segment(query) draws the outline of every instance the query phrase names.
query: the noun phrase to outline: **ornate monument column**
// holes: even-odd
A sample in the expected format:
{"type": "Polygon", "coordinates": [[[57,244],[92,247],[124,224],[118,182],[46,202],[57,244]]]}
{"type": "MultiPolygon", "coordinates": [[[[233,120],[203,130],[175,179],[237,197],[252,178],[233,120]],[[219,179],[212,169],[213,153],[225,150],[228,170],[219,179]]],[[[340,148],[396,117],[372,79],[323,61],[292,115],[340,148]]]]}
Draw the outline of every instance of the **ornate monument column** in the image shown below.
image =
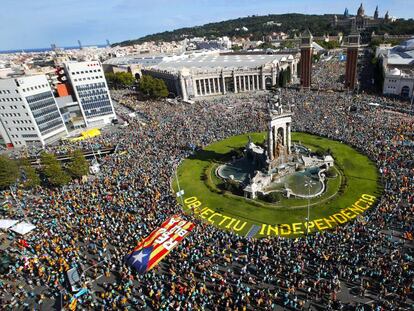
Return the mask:
{"type": "Polygon", "coordinates": [[[274,155],[273,140],[274,133],[272,127],[270,127],[268,131],[268,140],[267,138],[268,144],[268,156],[271,161],[274,159],[274,155]]]}
{"type": "Polygon", "coordinates": [[[268,105],[269,113],[268,120],[269,124],[268,131],[268,157],[270,168],[273,168],[281,164],[286,162],[288,153],[290,155],[291,133],[291,128],[290,128],[292,116],[292,112],[288,110],[289,111],[284,111],[282,106],[277,95],[273,101],[269,101],[268,105]]]}

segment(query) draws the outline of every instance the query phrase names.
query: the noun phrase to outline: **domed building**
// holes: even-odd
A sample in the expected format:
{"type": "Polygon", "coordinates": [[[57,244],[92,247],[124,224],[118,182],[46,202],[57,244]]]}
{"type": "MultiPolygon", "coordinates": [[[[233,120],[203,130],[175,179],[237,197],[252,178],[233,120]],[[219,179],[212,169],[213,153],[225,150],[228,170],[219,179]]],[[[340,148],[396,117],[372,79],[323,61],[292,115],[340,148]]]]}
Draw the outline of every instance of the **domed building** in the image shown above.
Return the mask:
{"type": "Polygon", "coordinates": [[[414,84],[414,37],[394,47],[382,45],[377,48],[376,55],[381,61],[385,75],[384,77],[383,94],[399,96],[403,98],[410,98],[413,96],[414,84]]]}
{"type": "Polygon", "coordinates": [[[350,15],[346,7],[344,14],[339,17],[335,15],[333,20],[331,24],[334,27],[345,27],[350,29],[354,29],[359,31],[379,26],[379,25],[387,23],[392,22],[387,11],[383,18],[379,18],[379,10],[377,5],[373,16],[369,16],[365,15],[365,10],[362,3],[361,3],[357,11],[357,15],[350,15]]]}

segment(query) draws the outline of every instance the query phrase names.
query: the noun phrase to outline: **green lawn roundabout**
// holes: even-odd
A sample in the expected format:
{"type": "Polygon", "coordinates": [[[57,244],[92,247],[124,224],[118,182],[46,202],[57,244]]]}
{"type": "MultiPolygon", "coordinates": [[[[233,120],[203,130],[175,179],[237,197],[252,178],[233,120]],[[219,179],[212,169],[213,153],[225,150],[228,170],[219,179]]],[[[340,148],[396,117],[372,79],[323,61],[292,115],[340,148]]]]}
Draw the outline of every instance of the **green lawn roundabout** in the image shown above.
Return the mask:
{"type": "MultiPolygon", "coordinates": [[[[182,162],[177,171],[180,189],[184,190],[184,195],[179,200],[185,212],[192,213],[197,217],[224,230],[232,231],[242,236],[255,237],[279,236],[296,237],[303,235],[309,230],[310,233],[330,229],[360,217],[368,209],[372,207],[381,193],[381,189],[378,180],[378,174],[374,163],[351,147],[340,142],[304,133],[292,133],[292,141],[298,141],[312,150],[329,148],[335,160],[336,178],[328,179],[326,191],[320,196],[310,200],[310,221],[306,222],[308,199],[283,199],[276,203],[267,203],[263,201],[247,199],[222,190],[217,186],[223,181],[214,174],[217,166],[230,160],[230,151],[245,146],[249,135],[255,143],[262,143],[267,135],[263,133],[251,133],[235,136],[213,143],[182,162]]],[[[174,192],[178,191],[176,179],[173,184],[174,192]]]]}

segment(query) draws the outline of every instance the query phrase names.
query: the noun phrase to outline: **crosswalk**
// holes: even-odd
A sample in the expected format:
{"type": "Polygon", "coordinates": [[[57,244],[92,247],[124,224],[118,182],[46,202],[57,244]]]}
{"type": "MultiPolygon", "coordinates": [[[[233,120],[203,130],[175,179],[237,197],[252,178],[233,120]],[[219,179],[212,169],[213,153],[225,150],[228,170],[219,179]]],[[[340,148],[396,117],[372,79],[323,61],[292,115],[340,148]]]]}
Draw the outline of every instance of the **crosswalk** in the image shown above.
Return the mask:
{"type": "Polygon", "coordinates": [[[252,226],[249,231],[246,235],[245,237],[247,238],[251,238],[255,236],[259,231],[260,230],[260,226],[256,225],[252,225],[252,226]]]}

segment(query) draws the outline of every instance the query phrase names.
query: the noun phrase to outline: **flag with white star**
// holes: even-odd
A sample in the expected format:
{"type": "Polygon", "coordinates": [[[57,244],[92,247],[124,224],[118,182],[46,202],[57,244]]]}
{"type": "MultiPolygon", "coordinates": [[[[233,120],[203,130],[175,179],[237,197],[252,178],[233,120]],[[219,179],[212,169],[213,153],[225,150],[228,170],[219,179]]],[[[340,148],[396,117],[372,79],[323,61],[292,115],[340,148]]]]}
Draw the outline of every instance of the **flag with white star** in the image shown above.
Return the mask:
{"type": "Polygon", "coordinates": [[[124,261],[125,259],[126,264],[134,268],[140,273],[144,273],[152,269],[156,265],[173,249],[191,232],[194,227],[194,224],[183,219],[179,216],[174,215],[163,222],[161,226],[144,239],[136,246],[132,252],[125,256],[124,261]]]}
{"type": "Polygon", "coordinates": [[[153,247],[152,246],[134,251],[128,255],[126,257],[126,263],[130,266],[137,270],[140,273],[145,273],[147,270],[147,268],[149,260],[153,247]]]}

